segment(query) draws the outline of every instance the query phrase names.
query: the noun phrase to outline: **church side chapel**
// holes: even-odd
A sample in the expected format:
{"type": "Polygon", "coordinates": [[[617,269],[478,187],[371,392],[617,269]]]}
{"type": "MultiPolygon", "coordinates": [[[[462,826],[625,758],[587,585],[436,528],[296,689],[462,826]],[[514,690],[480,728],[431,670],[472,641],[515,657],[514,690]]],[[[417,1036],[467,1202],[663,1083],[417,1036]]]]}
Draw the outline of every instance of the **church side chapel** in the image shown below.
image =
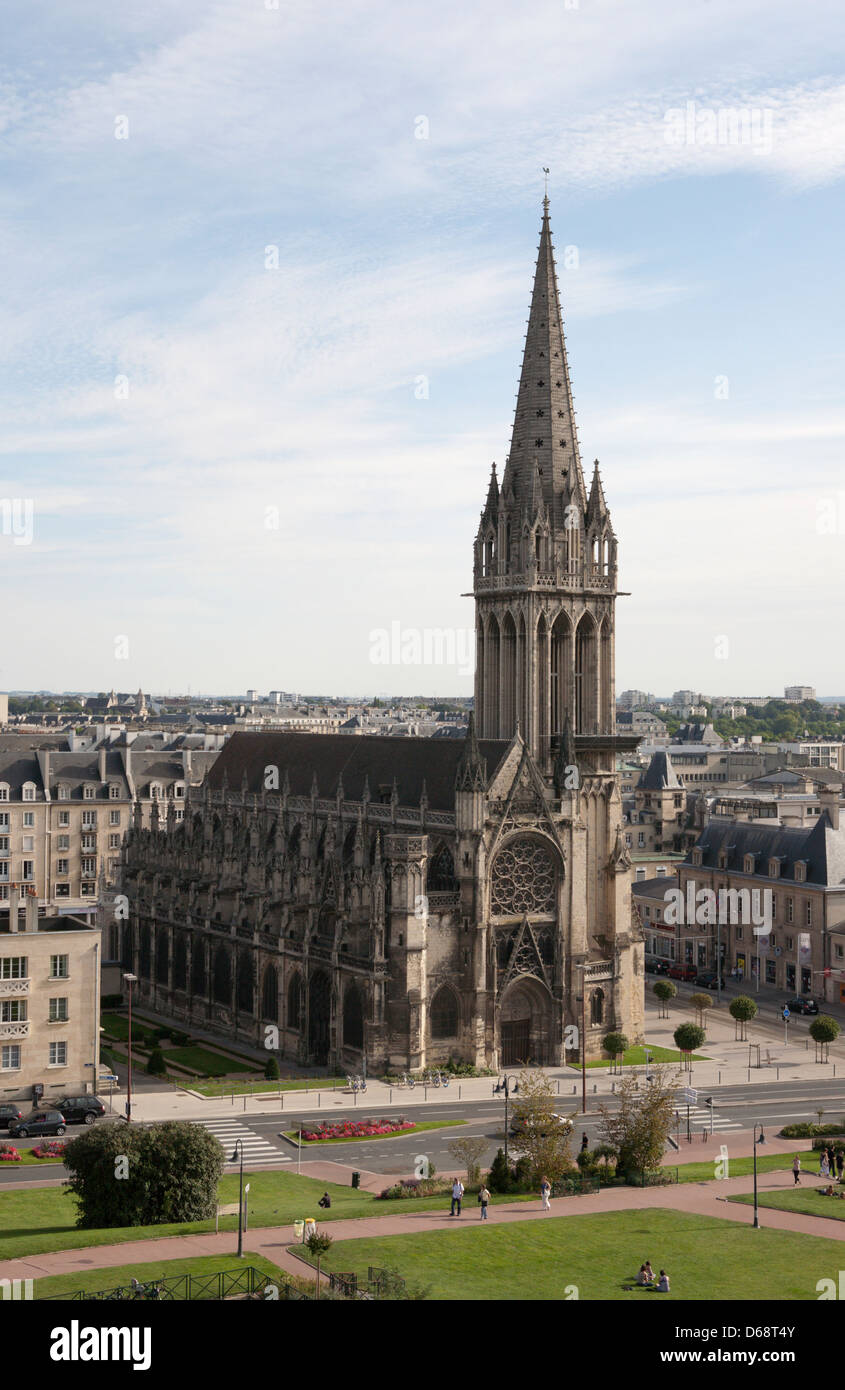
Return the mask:
{"type": "Polygon", "coordinates": [[[615,1029],[638,1041],[643,1033],[643,943],[631,906],[631,862],[623,843],[617,759],[637,746],[637,736],[615,734],[614,657],[617,544],[596,463],[588,494],[581,467],[546,197],[510,454],[499,485],[494,467],[473,551],[477,652],[474,711],[465,741],[284,733],[234,733],[200,788],[190,788],[183,821],[155,807],[149,829],[137,818],[124,846],[123,887],[131,908],[123,939],[123,963],[137,975],[136,999],[172,1019],[262,1047],[268,1024],[277,1027],[283,1059],[356,1071],[437,1067],[452,1058],[492,1068],[574,1061],[583,1015],[587,1056],[599,1056],[603,1035],[615,1029]]]}

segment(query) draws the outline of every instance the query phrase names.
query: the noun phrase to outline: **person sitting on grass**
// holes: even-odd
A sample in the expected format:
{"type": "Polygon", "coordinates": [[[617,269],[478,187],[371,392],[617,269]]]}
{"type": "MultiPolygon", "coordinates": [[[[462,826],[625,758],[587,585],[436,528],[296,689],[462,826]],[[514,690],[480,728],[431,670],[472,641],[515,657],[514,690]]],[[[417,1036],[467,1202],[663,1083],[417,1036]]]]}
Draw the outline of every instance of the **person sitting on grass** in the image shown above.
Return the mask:
{"type": "Polygon", "coordinates": [[[654,1276],[649,1262],[645,1262],[641,1266],[637,1276],[637,1284],[645,1287],[650,1286],[653,1282],[654,1276]]]}
{"type": "Polygon", "coordinates": [[[322,1208],[327,1209],[331,1207],[331,1199],[329,1193],[326,1191],[318,1202],[318,1206],[322,1208]]]}
{"type": "Polygon", "coordinates": [[[669,1277],[665,1270],[661,1269],[658,1283],[657,1284],[657,1291],[665,1293],[671,1292],[670,1291],[669,1277]]]}

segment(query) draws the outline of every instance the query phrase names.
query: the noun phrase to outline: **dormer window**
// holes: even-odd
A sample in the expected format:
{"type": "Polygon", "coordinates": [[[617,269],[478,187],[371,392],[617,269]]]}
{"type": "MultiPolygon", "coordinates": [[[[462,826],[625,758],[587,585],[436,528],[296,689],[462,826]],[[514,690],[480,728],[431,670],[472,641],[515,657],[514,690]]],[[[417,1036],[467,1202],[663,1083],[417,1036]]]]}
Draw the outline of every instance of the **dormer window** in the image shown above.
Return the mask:
{"type": "Polygon", "coordinates": [[[109,798],[113,800],[119,799],[120,795],[120,786],[116,783],[111,783],[109,786],[109,798]]]}
{"type": "Polygon", "coordinates": [[[703,859],[703,852],[701,848],[697,847],[692,850],[692,862],[694,866],[699,867],[702,865],[703,859]]]}
{"type": "Polygon", "coordinates": [[[70,799],[70,787],[66,784],[59,784],[58,789],[58,800],[63,801],[70,799]]]}
{"type": "Polygon", "coordinates": [[[753,854],[746,854],[744,857],[744,872],[747,874],[754,874],[755,870],[755,862],[756,856],[753,854]]]}
{"type": "Polygon", "coordinates": [[[728,851],[723,849],[719,851],[718,860],[718,867],[722,870],[726,870],[728,866],[728,851]]]}
{"type": "Polygon", "coordinates": [[[36,788],[34,783],[29,782],[23,784],[22,791],[22,801],[29,802],[35,801],[36,797],[36,788]]]}
{"type": "Polygon", "coordinates": [[[0,783],[0,802],[8,802],[10,789],[8,784],[0,783]]]}
{"type": "Polygon", "coordinates": [[[96,790],[95,786],[91,784],[87,784],[84,788],[84,799],[88,800],[95,799],[96,794],[96,790]]]}
{"type": "Polygon", "coordinates": [[[807,873],[807,862],[799,860],[795,864],[794,878],[796,882],[805,882],[807,873]]]}
{"type": "Polygon", "coordinates": [[[780,874],[780,860],[777,858],[770,858],[768,865],[768,873],[771,878],[778,878],[780,874]]]}
{"type": "Polygon", "coordinates": [[[150,784],[150,799],[157,800],[161,799],[161,788],[160,784],[150,784]]]}

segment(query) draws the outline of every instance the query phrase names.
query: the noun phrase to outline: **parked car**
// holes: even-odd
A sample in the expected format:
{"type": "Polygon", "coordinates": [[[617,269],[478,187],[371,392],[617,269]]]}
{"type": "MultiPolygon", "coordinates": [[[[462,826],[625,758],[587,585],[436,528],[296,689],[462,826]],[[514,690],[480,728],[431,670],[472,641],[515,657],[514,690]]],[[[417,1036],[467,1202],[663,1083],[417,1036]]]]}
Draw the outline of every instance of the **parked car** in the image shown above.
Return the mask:
{"type": "Polygon", "coordinates": [[[813,1015],[819,1013],[818,1003],[812,997],[797,996],[786,1001],[786,1005],[792,1014],[806,1014],[813,1015]]]}
{"type": "Polygon", "coordinates": [[[699,971],[695,978],[695,984],[705,988],[714,990],[718,988],[725,989],[725,979],[722,975],[721,979],[715,970],[705,970],[699,971]]]}
{"type": "Polygon", "coordinates": [[[92,1124],[100,1117],[106,1113],[106,1107],[98,1097],[93,1095],[85,1095],[62,1098],[56,1101],[56,1107],[63,1115],[66,1123],[70,1124],[81,1123],[88,1125],[92,1124]]]}
{"type": "MultiPolygon", "coordinates": [[[[511,1136],[515,1137],[524,1133],[527,1127],[527,1122],[524,1116],[514,1115],[511,1120],[510,1129],[511,1136]]],[[[571,1128],[571,1124],[565,1116],[555,1114],[551,1118],[555,1123],[551,1132],[554,1133],[559,1130],[563,1131],[563,1127],[571,1128]]],[[[545,1137],[545,1131],[540,1131],[540,1137],[545,1137]]]]}
{"type": "Polygon", "coordinates": [[[694,965],[675,962],[669,967],[668,974],[670,978],[676,979],[689,982],[695,981],[698,973],[697,969],[694,965]]]}
{"type": "Polygon", "coordinates": [[[4,1103],[0,1105],[0,1128],[8,1128],[12,1122],[22,1119],[24,1112],[16,1103],[4,1103]]]}
{"type": "Polygon", "coordinates": [[[645,972],[658,975],[668,975],[671,962],[665,959],[653,956],[646,956],[645,961],[645,972]]]}
{"type": "Polygon", "coordinates": [[[12,1122],[9,1127],[10,1136],[24,1138],[29,1136],[52,1135],[62,1136],[66,1131],[66,1125],[64,1117],[60,1111],[52,1109],[42,1109],[32,1111],[19,1120],[12,1122]]]}

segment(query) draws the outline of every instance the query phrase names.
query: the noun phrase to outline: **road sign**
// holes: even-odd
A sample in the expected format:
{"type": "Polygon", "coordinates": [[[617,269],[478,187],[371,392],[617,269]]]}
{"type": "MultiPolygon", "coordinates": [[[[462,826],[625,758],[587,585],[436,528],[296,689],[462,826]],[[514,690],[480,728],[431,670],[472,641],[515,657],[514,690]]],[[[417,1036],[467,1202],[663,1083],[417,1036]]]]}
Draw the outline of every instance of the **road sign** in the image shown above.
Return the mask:
{"type": "Polygon", "coordinates": [[[697,1101],[698,1093],[696,1089],[690,1088],[683,1088],[682,1093],[684,1102],[689,1105],[695,1105],[697,1101]]]}
{"type": "Polygon", "coordinates": [[[99,1078],[100,1081],[110,1082],[113,1083],[119,1080],[118,1076],[115,1074],[101,1074],[99,1078]]]}
{"type": "Polygon", "coordinates": [[[791,1017],[791,1013],[788,1007],[784,1006],[782,1012],[782,1016],[785,1022],[791,1017]]]}

